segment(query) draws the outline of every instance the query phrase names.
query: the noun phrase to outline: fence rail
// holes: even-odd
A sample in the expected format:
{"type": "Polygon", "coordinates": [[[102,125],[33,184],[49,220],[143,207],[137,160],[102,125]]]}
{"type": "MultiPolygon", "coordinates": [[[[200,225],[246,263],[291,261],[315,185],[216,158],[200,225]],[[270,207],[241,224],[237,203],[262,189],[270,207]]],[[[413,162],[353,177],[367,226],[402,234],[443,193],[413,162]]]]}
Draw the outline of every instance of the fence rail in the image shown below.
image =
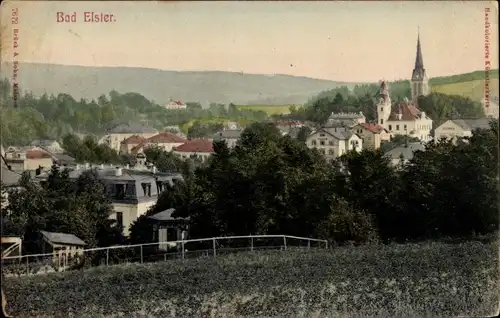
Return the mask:
{"type": "Polygon", "coordinates": [[[301,248],[328,248],[328,242],[324,240],[286,235],[250,235],[246,236],[235,236],[217,237],[153,243],[104,247],[81,250],[78,254],[57,254],[53,253],[41,254],[32,254],[2,258],[2,269],[6,276],[18,276],[40,274],[96,266],[103,266],[135,262],[152,262],[201,257],[211,257],[244,251],[253,251],[275,249],[283,250],[301,248]]]}

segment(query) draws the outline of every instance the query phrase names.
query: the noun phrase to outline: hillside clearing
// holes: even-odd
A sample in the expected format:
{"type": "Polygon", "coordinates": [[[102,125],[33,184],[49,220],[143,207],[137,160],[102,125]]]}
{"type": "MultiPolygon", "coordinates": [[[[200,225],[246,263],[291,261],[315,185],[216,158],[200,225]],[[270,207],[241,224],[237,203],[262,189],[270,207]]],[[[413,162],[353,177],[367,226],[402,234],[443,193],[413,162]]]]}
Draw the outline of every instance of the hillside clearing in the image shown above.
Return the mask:
{"type": "MultiPolygon", "coordinates": [[[[454,95],[459,95],[464,97],[468,97],[475,101],[481,101],[484,97],[484,80],[475,80],[473,81],[465,82],[448,84],[436,85],[431,87],[431,91],[445,94],[454,95]]],[[[489,86],[490,90],[490,97],[499,97],[499,82],[498,78],[490,78],[490,82],[489,86]]]]}
{"type": "Polygon", "coordinates": [[[480,316],[492,314],[498,306],[498,251],[496,243],[467,242],[459,244],[436,243],[335,248],[327,250],[301,250],[246,253],[220,257],[144,264],[94,268],[83,272],[69,272],[21,278],[8,278],[3,281],[8,301],[8,311],[16,316],[31,317],[78,315],[78,317],[115,316],[136,317],[141,314],[150,317],[190,317],[213,316],[224,317],[247,316],[300,316],[304,317],[337,316],[480,316]]]}
{"type": "MultiPolygon", "coordinates": [[[[237,109],[242,110],[244,109],[256,111],[263,111],[267,113],[268,115],[281,114],[289,114],[290,112],[290,107],[293,105],[236,105],[237,109]]],[[[302,106],[299,105],[294,105],[298,108],[302,106]]]]}

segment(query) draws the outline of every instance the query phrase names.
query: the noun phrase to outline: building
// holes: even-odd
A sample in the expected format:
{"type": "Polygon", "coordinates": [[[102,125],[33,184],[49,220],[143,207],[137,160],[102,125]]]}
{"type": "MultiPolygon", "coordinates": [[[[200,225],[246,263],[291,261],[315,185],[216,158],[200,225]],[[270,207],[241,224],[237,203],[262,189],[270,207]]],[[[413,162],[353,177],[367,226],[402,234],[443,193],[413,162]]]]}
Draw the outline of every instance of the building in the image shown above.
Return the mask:
{"type": "Polygon", "coordinates": [[[127,138],[120,143],[120,153],[124,154],[128,154],[132,153],[132,149],[137,148],[137,146],[143,143],[147,139],[139,135],[134,135],[127,138]]]}
{"type": "Polygon", "coordinates": [[[115,151],[119,152],[121,148],[121,142],[130,137],[134,136],[139,136],[145,138],[149,138],[159,133],[157,130],[146,126],[138,125],[119,124],[113,127],[107,131],[105,135],[100,138],[98,142],[100,144],[106,144],[115,151]]]}
{"type": "Polygon", "coordinates": [[[43,140],[36,140],[31,143],[31,146],[46,149],[51,152],[54,153],[64,153],[64,150],[60,144],[60,143],[55,140],[51,140],[45,139],[43,140]]]}
{"type": "Polygon", "coordinates": [[[306,142],[307,147],[313,149],[317,149],[329,159],[333,159],[341,156],[347,152],[353,150],[360,152],[362,149],[363,143],[363,139],[356,134],[348,131],[336,131],[330,128],[326,128],[324,127],[312,132],[307,139],[306,142]]]}
{"type": "Polygon", "coordinates": [[[142,151],[146,148],[150,146],[156,146],[160,148],[165,151],[169,152],[173,150],[174,148],[179,146],[187,142],[187,139],[186,139],[171,132],[165,131],[144,140],[131,149],[131,153],[135,154],[142,151]]]}
{"type": "Polygon", "coordinates": [[[417,49],[414,70],[413,68],[411,81],[412,103],[417,104],[418,97],[425,96],[429,94],[429,87],[427,75],[424,66],[419,34],[418,33],[417,42],[417,49]]]}
{"type": "Polygon", "coordinates": [[[379,125],[375,123],[360,123],[352,128],[352,131],[359,135],[363,140],[363,149],[380,149],[381,143],[390,141],[391,136],[388,130],[379,125]]]}
{"type": "Polygon", "coordinates": [[[83,255],[86,243],[76,236],[72,234],[40,231],[40,248],[42,254],[53,254],[52,263],[58,268],[65,268],[68,266],[73,265],[73,260],[79,260],[78,257],[83,255]]]}
{"type": "Polygon", "coordinates": [[[478,129],[489,129],[490,127],[489,123],[491,119],[487,118],[480,119],[459,119],[449,120],[445,122],[435,129],[434,134],[434,139],[437,141],[443,138],[456,140],[457,138],[468,137],[472,136],[473,130],[478,129]]]}
{"type": "Polygon", "coordinates": [[[182,240],[187,238],[182,236],[182,232],[188,233],[187,232],[189,229],[189,218],[175,218],[171,215],[175,212],[175,209],[171,208],[148,217],[152,221],[153,225],[153,240],[159,242],[159,250],[168,250],[168,248],[176,246],[176,243],[168,243],[182,240]]]}
{"type": "MultiPolygon", "coordinates": [[[[114,212],[110,215],[110,219],[116,220],[119,225],[123,226],[124,230],[124,235],[128,236],[131,224],[138,218],[146,213],[151,206],[155,205],[160,194],[167,189],[167,185],[174,186],[176,180],[183,180],[182,174],[176,173],[172,173],[160,172],[153,166],[147,164],[147,158],[140,152],[136,157],[136,164],[134,167],[126,166],[100,165],[92,167],[88,164],[82,165],[76,165],[76,167],[66,169],[71,169],[69,176],[74,179],[78,178],[82,173],[91,169],[95,169],[100,180],[105,184],[107,197],[110,199],[114,212]]],[[[35,180],[39,182],[44,182],[48,175],[48,171],[36,176],[35,180]]]]}
{"type": "Polygon", "coordinates": [[[174,153],[185,159],[190,158],[197,158],[202,161],[206,161],[214,152],[213,145],[213,141],[206,139],[193,139],[173,149],[174,153]]]}
{"type": "Polygon", "coordinates": [[[168,103],[164,106],[165,109],[172,110],[186,109],[187,107],[187,105],[182,101],[177,101],[170,99],[168,103]]]}
{"type": "Polygon", "coordinates": [[[377,110],[378,124],[390,132],[391,136],[398,135],[406,135],[417,138],[423,141],[428,141],[432,138],[430,134],[432,127],[432,119],[419,109],[417,105],[405,98],[404,100],[394,105],[393,106],[389,95],[388,84],[383,80],[380,87],[379,100],[377,104],[377,110]]]}
{"type": "Polygon", "coordinates": [[[213,139],[216,142],[225,141],[228,147],[233,149],[236,145],[241,135],[242,131],[243,130],[224,130],[214,134],[213,139]]]}
{"type": "Polygon", "coordinates": [[[417,101],[419,96],[424,96],[429,94],[429,88],[427,75],[424,66],[419,34],[418,33],[415,65],[412,73],[411,84],[411,101],[406,99],[394,105],[392,104],[390,96],[387,82],[382,81],[380,87],[379,98],[377,104],[377,123],[389,131],[392,136],[397,135],[407,135],[418,138],[423,141],[429,141],[431,138],[430,133],[432,129],[432,120],[422,111],[418,108],[417,101]]]}
{"type": "Polygon", "coordinates": [[[6,149],[4,157],[5,157],[5,165],[10,166],[10,170],[17,171],[24,171],[29,170],[33,171],[39,168],[40,166],[44,168],[49,168],[55,163],[51,155],[42,149],[29,147],[17,147],[11,146],[6,149]]]}
{"type": "Polygon", "coordinates": [[[332,113],[329,117],[325,125],[326,127],[335,128],[343,128],[342,132],[343,131],[348,131],[352,127],[358,124],[366,122],[366,118],[362,112],[356,113],[346,113],[340,112],[342,113],[332,113]]]}
{"type": "Polygon", "coordinates": [[[385,156],[390,160],[390,164],[394,166],[407,163],[414,157],[415,152],[420,151],[425,151],[425,147],[422,143],[419,142],[415,143],[409,143],[406,145],[396,147],[385,153],[385,156]]]}
{"type": "Polygon", "coordinates": [[[481,102],[483,106],[483,110],[486,117],[488,117],[498,119],[499,117],[499,99],[497,95],[496,97],[490,98],[489,99],[483,98],[481,102]]]}

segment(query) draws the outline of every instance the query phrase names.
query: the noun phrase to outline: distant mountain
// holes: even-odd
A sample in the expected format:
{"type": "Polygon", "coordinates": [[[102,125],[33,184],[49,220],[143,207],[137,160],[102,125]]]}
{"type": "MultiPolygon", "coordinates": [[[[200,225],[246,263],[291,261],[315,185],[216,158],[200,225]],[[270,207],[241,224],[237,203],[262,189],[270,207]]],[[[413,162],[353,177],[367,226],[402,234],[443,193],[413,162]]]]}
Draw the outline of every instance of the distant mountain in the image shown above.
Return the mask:
{"type": "MultiPolygon", "coordinates": [[[[211,102],[243,104],[264,104],[269,105],[292,104],[303,104],[310,98],[322,91],[345,85],[352,88],[356,83],[347,83],[303,77],[297,77],[286,75],[263,75],[213,71],[168,71],[155,69],[128,67],[91,67],[58,65],[54,64],[20,63],[19,68],[19,84],[22,90],[28,90],[38,96],[44,93],[50,94],[69,93],[76,99],[95,99],[100,95],[115,90],[120,93],[134,92],[142,94],[147,98],[161,104],[166,103],[169,98],[186,101],[197,101],[207,106],[211,102]]],[[[12,63],[3,63],[1,76],[11,78],[12,63]]]]}

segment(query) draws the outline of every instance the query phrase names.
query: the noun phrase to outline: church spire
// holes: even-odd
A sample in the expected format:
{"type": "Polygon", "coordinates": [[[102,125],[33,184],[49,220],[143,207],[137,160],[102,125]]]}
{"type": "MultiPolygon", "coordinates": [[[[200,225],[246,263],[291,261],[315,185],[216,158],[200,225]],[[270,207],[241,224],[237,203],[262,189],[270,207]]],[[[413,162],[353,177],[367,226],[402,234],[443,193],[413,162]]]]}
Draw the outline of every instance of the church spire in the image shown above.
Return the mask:
{"type": "Polygon", "coordinates": [[[415,65],[414,69],[419,71],[424,70],[423,59],[421,50],[420,37],[419,30],[418,28],[417,45],[417,49],[416,56],[415,65]]]}
{"type": "Polygon", "coordinates": [[[429,90],[428,81],[425,68],[424,69],[423,59],[420,40],[420,33],[418,29],[417,44],[417,49],[416,54],[415,65],[412,74],[411,82],[412,100],[416,104],[418,97],[424,95],[424,96],[429,94],[429,90]]]}

